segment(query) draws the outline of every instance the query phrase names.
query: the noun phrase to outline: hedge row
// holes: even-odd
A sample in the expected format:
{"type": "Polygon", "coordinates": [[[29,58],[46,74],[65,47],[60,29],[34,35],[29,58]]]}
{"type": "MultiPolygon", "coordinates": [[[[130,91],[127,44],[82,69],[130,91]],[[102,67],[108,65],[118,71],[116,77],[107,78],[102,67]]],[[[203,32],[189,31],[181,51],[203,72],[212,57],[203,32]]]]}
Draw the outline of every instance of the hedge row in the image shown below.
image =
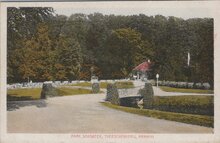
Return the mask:
{"type": "MultiPolygon", "coordinates": [[[[213,96],[202,96],[204,95],[198,96],[191,96],[187,95],[185,96],[169,96],[163,97],[155,96],[154,95],[151,109],[163,111],[179,113],[191,114],[202,115],[214,116],[214,100],[213,96]]],[[[138,108],[137,102],[139,101],[141,97],[125,97],[120,99],[121,106],[132,107],[138,108]]]]}
{"type": "Polygon", "coordinates": [[[164,111],[174,112],[192,114],[206,115],[213,116],[214,114],[214,97],[212,96],[203,96],[205,95],[197,96],[191,96],[187,95],[185,96],[171,96],[163,97],[155,96],[154,98],[153,105],[153,109],[164,111]]]}
{"type": "MultiPolygon", "coordinates": [[[[211,87],[209,83],[199,83],[187,82],[183,82],[167,81],[158,81],[158,85],[161,86],[166,86],[178,88],[182,88],[197,89],[211,89],[211,87]]],[[[156,85],[155,81],[154,83],[153,81],[152,84],[156,85]]]]}

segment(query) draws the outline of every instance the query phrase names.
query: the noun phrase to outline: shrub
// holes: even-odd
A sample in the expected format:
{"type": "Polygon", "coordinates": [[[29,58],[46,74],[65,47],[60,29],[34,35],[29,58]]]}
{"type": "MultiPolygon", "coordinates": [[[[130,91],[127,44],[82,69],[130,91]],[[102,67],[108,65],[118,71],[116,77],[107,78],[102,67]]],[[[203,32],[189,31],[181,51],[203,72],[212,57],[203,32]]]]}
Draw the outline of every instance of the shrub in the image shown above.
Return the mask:
{"type": "Polygon", "coordinates": [[[92,93],[99,93],[100,92],[100,88],[99,83],[92,83],[92,93]]]}
{"type": "Polygon", "coordinates": [[[191,88],[191,90],[194,86],[194,83],[187,83],[187,88],[191,88]]]}
{"type": "Polygon", "coordinates": [[[209,83],[203,83],[202,87],[203,85],[203,89],[207,89],[206,90],[210,89],[210,87],[211,87],[209,83]]]}
{"type": "Polygon", "coordinates": [[[145,83],[145,87],[141,90],[141,96],[143,96],[143,100],[144,108],[148,108],[149,109],[153,107],[153,96],[154,94],[152,86],[150,83],[145,83]]]}
{"type": "Polygon", "coordinates": [[[107,84],[107,92],[106,101],[108,101],[112,103],[112,104],[119,105],[120,103],[118,91],[117,86],[114,84],[107,84]]]}
{"type": "Polygon", "coordinates": [[[195,88],[200,89],[202,89],[202,83],[196,83],[195,86],[195,88]]]}
{"type": "Polygon", "coordinates": [[[52,83],[44,83],[42,88],[41,95],[41,99],[46,99],[48,97],[58,96],[58,93],[55,87],[52,86],[52,83]]]}

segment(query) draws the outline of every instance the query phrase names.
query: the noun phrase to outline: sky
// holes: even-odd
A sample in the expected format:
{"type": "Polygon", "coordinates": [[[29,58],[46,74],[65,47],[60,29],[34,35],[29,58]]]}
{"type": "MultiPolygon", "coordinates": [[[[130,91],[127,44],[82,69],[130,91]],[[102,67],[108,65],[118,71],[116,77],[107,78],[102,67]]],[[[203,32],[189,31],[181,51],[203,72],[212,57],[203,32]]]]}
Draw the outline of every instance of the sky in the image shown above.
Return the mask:
{"type": "Polygon", "coordinates": [[[54,7],[55,13],[62,15],[70,16],[71,14],[78,13],[90,14],[96,12],[102,13],[107,15],[111,14],[120,15],[131,15],[144,14],[150,16],[158,15],[179,17],[184,19],[193,18],[199,18],[212,17],[210,8],[209,7],[194,5],[190,5],[177,2],[178,3],[168,3],[163,4],[161,3],[155,4],[157,5],[147,2],[97,2],[79,2],[69,5],[65,5],[65,7],[54,7]]]}

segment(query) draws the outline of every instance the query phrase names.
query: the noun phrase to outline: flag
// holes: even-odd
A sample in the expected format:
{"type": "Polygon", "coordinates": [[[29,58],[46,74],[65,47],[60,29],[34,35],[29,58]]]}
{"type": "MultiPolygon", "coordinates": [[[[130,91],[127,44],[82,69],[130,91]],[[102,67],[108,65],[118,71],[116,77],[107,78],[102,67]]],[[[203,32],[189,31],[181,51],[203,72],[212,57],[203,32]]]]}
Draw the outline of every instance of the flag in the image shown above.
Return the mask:
{"type": "Polygon", "coordinates": [[[187,64],[189,67],[190,63],[190,53],[188,51],[188,57],[187,64]]]}

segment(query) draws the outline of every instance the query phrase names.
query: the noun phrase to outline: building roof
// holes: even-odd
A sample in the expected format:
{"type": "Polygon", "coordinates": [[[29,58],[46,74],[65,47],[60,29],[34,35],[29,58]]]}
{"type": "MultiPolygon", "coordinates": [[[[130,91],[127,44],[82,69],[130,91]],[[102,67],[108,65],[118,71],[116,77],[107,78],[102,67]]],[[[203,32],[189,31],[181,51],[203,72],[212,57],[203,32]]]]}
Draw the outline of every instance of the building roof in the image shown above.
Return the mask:
{"type": "Polygon", "coordinates": [[[151,64],[152,63],[145,61],[147,62],[144,62],[140,64],[136,67],[133,69],[133,70],[145,72],[150,70],[151,64]]]}

